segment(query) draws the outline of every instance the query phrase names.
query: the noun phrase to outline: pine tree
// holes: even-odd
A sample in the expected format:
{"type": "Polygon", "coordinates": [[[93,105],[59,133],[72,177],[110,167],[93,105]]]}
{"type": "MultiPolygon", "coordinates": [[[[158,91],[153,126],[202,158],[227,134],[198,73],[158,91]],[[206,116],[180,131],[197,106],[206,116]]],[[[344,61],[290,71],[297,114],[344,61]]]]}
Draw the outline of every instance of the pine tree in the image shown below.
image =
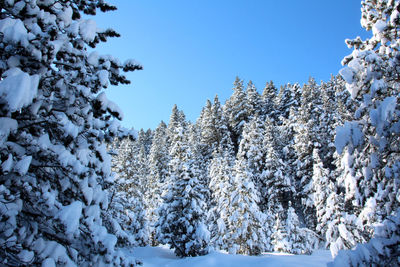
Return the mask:
{"type": "Polygon", "coordinates": [[[345,66],[340,72],[346,83],[346,88],[355,100],[356,108],[352,121],[348,122],[337,131],[337,151],[342,152],[344,146],[348,147],[347,151],[353,160],[350,173],[355,181],[355,186],[353,204],[358,211],[354,215],[366,214],[370,213],[361,211],[363,207],[371,208],[365,204],[376,202],[376,211],[366,217],[361,218],[365,223],[365,227],[370,227],[374,221],[380,221],[389,215],[399,207],[399,144],[398,118],[399,110],[398,106],[399,88],[399,39],[400,21],[398,13],[400,6],[400,1],[380,1],[364,0],[362,4],[362,15],[361,24],[367,31],[372,30],[372,37],[364,41],[359,38],[352,40],[345,40],[349,47],[354,49],[353,53],[345,58],[341,63],[345,66]]]}
{"type": "Polygon", "coordinates": [[[72,1],[1,1],[0,19],[0,126],[0,154],[1,166],[0,175],[1,193],[0,238],[1,242],[0,265],[39,265],[43,263],[56,265],[99,265],[103,264],[130,265],[129,259],[123,259],[113,250],[118,239],[107,231],[101,215],[108,206],[108,198],[105,188],[111,180],[111,157],[107,153],[104,141],[118,132],[118,119],[123,118],[119,108],[107,99],[104,91],[109,85],[128,84],[128,80],[120,71],[132,71],[142,68],[132,60],[122,64],[111,56],[101,56],[95,51],[88,53],[88,46],[95,48],[97,43],[106,41],[108,37],[120,36],[115,31],[97,29],[95,21],[81,18],[82,13],[95,15],[97,10],[108,11],[117,9],[103,1],[91,0],[82,2],[72,1]]]}
{"type": "Polygon", "coordinates": [[[233,153],[233,149],[225,149],[221,148],[215,151],[209,168],[210,182],[209,187],[212,194],[212,202],[210,206],[208,217],[210,222],[211,243],[215,248],[223,250],[228,250],[231,242],[229,233],[234,232],[235,229],[229,229],[230,225],[229,223],[230,207],[230,193],[234,191],[233,174],[234,160],[233,153]]]}
{"type": "Polygon", "coordinates": [[[284,143],[277,143],[285,139],[279,139],[278,136],[282,136],[281,131],[277,128],[268,120],[266,120],[265,127],[264,145],[266,152],[264,170],[262,174],[263,188],[262,193],[264,206],[263,210],[267,210],[272,214],[276,214],[282,207],[285,209],[289,208],[288,203],[293,200],[293,195],[295,194],[295,190],[290,173],[287,172],[288,168],[285,158],[285,148],[283,147],[284,143]]]}
{"type": "Polygon", "coordinates": [[[319,94],[319,88],[316,84],[314,79],[310,78],[309,82],[303,86],[302,91],[301,104],[298,112],[292,119],[292,123],[294,127],[294,146],[296,153],[296,188],[298,203],[301,203],[300,207],[304,217],[307,227],[312,230],[315,230],[316,223],[314,202],[312,198],[313,194],[312,180],[313,170],[313,159],[312,154],[314,146],[319,146],[317,135],[319,131],[319,121],[318,114],[321,114],[319,94]]]}
{"type": "Polygon", "coordinates": [[[169,145],[167,137],[167,125],[163,122],[161,122],[154,132],[154,136],[152,145],[150,149],[149,160],[148,190],[146,191],[147,209],[147,213],[150,230],[150,241],[153,246],[157,245],[156,235],[154,226],[158,219],[157,209],[161,206],[162,202],[161,195],[165,188],[166,178],[168,174],[169,152],[169,145]]]}
{"type": "Polygon", "coordinates": [[[393,216],[389,216],[384,222],[376,227],[374,237],[367,244],[360,244],[353,250],[348,250],[340,251],[337,257],[335,257],[334,262],[327,264],[331,267],[348,266],[396,266],[400,265],[400,261],[398,255],[399,254],[398,250],[400,243],[400,213],[398,210],[393,216]]]}
{"type": "Polygon", "coordinates": [[[289,208],[287,212],[287,218],[285,223],[286,229],[286,237],[285,242],[287,245],[287,247],[283,246],[281,247],[281,251],[283,251],[295,254],[311,254],[314,249],[318,247],[318,240],[316,236],[313,232],[306,228],[301,228],[299,220],[297,215],[294,209],[289,202],[289,208]]]}
{"type": "Polygon", "coordinates": [[[263,171],[263,167],[265,159],[265,152],[263,147],[264,131],[262,123],[256,115],[253,120],[245,124],[243,128],[242,139],[239,145],[239,149],[237,157],[245,160],[248,168],[252,175],[252,181],[255,186],[257,191],[260,191],[263,185],[261,179],[261,174],[263,171]]]}
{"type": "Polygon", "coordinates": [[[223,114],[222,108],[217,95],[216,95],[212,104],[211,105],[211,101],[208,100],[201,114],[199,119],[198,124],[201,130],[201,142],[204,147],[203,150],[203,155],[206,160],[211,159],[213,152],[218,149],[220,145],[227,146],[231,143],[230,133],[228,129],[228,124],[223,114]]]}
{"type": "Polygon", "coordinates": [[[326,233],[325,231],[326,246],[329,246],[332,256],[336,256],[339,250],[346,249],[354,247],[357,243],[361,243],[365,241],[365,236],[360,222],[356,216],[346,211],[343,190],[336,184],[332,182],[329,182],[328,186],[330,193],[326,201],[326,206],[325,213],[322,217],[322,221],[326,223],[326,233]]]}
{"type": "Polygon", "coordinates": [[[248,109],[246,99],[246,95],[243,89],[243,81],[237,77],[234,83],[233,94],[227,101],[224,106],[224,116],[228,121],[229,128],[232,133],[232,139],[234,146],[236,153],[240,142],[242,130],[244,123],[248,121],[248,109]]]}
{"type": "Polygon", "coordinates": [[[275,104],[277,95],[277,90],[272,80],[268,84],[268,81],[265,86],[261,97],[262,99],[262,109],[261,114],[262,114],[264,118],[268,118],[272,121],[276,121],[277,120],[276,113],[276,109],[275,104]]]}
{"type": "Polygon", "coordinates": [[[156,225],[157,237],[160,243],[164,244],[168,244],[175,250],[175,254],[180,257],[203,255],[207,253],[207,248],[209,240],[209,233],[204,223],[206,217],[205,213],[206,207],[205,197],[206,191],[203,185],[199,180],[199,167],[194,158],[188,142],[187,129],[183,114],[174,107],[171,117],[171,122],[175,122],[176,128],[169,125],[171,143],[169,168],[167,190],[163,195],[163,203],[158,211],[158,221],[156,225]]]}
{"type": "Polygon", "coordinates": [[[326,212],[326,206],[327,208],[326,202],[328,197],[330,193],[330,189],[328,186],[331,180],[331,173],[328,168],[324,168],[322,161],[319,155],[319,150],[317,147],[313,152],[313,157],[314,161],[313,166],[313,195],[314,203],[316,210],[316,220],[317,218],[316,232],[322,236],[326,231],[327,223],[326,219],[330,219],[325,216],[326,212]]]}
{"type": "Polygon", "coordinates": [[[229,252],[235,254],[258,255],[264,251],[265,251],[265,247],[269,242],[265,234],[264,224],[265,220],[265,216],[259,209],[258,205],[259,199],[259,195],[252,181],[252,174],[245,159],[241,158],[238,158],[235,164],[235,174],[233,190],[229,198],[230,208],[228,221],[228,225],[230,240],[229,252]]]}
{"type": "Polygon", "coordinates": [[[251,121],[255,116],[260,117],[263,115],[261,114],[262,108],[262,102],[260,94],[258,93],[256,88],[252,82],[253,81],[249,81],[247,86],[246,93],[246,98],[248,111],[248,116],[247,121],[251,121]]]}
{"type": "Polygon", "coordinates": [[[119,242],[124,245],[143,246],[147,245],[149,241],[148,224],[146,217],[144,198],[144,194],[146,186],[146,168],[144,146],[140,145],[137,140],[133,142],[130,138],[125,138],[119,143],[118,154],[114,157],[113,164],[113,170],[117,175],[110,199],[110,206],[107,213],[111,226],[112,231],[119,237],[119,242]],[[142,148],[139,150],[138,146],[142,148]]]}
{"type": "Polygon", "coordinates": [[[280,122],[281,125],[284,119],[288,119],[292,108],[292,112],[296,114],[300,104],[301,92],[301,88],[299,84],[295,83],[297,84],[291,85],[293,84],[287,84],[283,86],[281,86],[278,96],[276,99],[276,105],[278,112],[277,116],[280,122]]]}

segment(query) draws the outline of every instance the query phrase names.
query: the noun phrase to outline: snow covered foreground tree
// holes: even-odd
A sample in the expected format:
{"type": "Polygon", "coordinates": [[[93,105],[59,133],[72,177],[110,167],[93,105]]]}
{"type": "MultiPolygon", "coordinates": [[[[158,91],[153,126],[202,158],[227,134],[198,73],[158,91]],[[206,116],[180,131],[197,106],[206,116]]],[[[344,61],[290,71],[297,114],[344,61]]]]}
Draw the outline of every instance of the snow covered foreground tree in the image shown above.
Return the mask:
{"type": "Polygon", "coordinates": [[[109,203],[104,187],[111,181],[110,159],[103,141],[118,130],[118,120],[123,116],[116,105],[108,100],[103,90],[109,85],[128,84],[128,80],[119,71],[141,70],[141,66],[130,60],[123,64],[110,56],[101,56],[96,52],[88,53],[88,46],[94,48],[98,42],[105,42],[107,38],[119,36],[114,30],[100,30],[92,19],[81,19],[81,14],[95,15],[98,9],[104,12],[116,9],[102,0],[69,1],[39,0],[0,0],[0,238],[0,265],[36,265],[43,264],[47,266],[102,265],[134,265],[135,261],[122,258],[114,249],[117,239],[114,235],[109,234],[102,219],[102,213],[109,203]]]}
{"type": "MultiPolygon", "coordinates": [[[[359,38],[352,40],[345,40],[349,47],[354,49],[351,55],[347,56],[341,63],[345,66],[340,72],[346,83],[346,88],[358,104],[352,120],[345,123],[344,126],[338,127],[335,143],[338,152],[342,154],[342,166],[344,170],[338,180],[345,185],[345,199],[346,209],[354,214],[357,218],[358,228],[362,228],[368,240],[374,231],[373,225],[394,213],[400,207],[400,153],[399,140],[400,126],[399,121],[400,111],[399,107],[400,39],[400,0],[366,0],[361,2],[362,6],[362,12],[361,25],[368,31],[372,30],[372,37],[363,41],[359,38]]],[[[353,222],[350,229],[342,223],[338,225],[339,232],[349,232],[344,241],[352,246],[341,246],[341,248],[349,248],[355,245],[353,236],[359,231],[353,222]]],[[[362,248],[358,250],[365,254],[362,262],[353,266],[383,264],[383,262],[375,263],[376,258],[371,251],[362,248]]],[[[382,258],[386,253],[380,251],[384,247],[373,241],[372,246],[377,246],[382,258]]],[[[391,256],[397,260],[399,248],[396,244],[396,253],[391,256]]],[[[398,234],[391,237],[398,240],[398,234]]]]}

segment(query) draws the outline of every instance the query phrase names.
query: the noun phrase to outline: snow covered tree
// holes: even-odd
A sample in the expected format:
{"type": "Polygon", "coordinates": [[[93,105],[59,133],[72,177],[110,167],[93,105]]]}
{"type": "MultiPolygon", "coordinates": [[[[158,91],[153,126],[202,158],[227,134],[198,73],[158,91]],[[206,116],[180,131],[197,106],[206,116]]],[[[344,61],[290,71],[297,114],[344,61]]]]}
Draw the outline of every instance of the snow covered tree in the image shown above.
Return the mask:
{"type": "Polygon", "coordinates": [[[332,256],[336,256],[339,250],[352,248],[358,243],[365,242],[365,236],[359,219],[353,214],[346,212],[343,191],[337,185],[332,182],[329,182],[328,186],[330,193],[326,201],[325,215],[323,213],[321,220],[326,226],[325,238],[326,242],[326,246],[330,248],[332,256]]]}
{"type": "MultiPolygon", "coordinates": [[[[320,112],[319,119],[319,127],[318,136],[320,145],[320,149],[321,157],[325,158],[329,161],[333,162],[334,144],[335,127],[339,124],[340,119],[337,104],[336,90],[335,86],[339,86],[337,77],[331,76],[331,80],[327,82],[321,82],[320,88],[321,102],[320,112]]],[[[330,164],[326,164],[323,166],[327,166],[330,164]]],[[[333,167],[331,163],[330,167],[333,167]]]]}
{"type": "Polygon", "coordinates": [[[108,205],[108,197],[104,190],[106,183],[111,182],[111,158],[106,149],[104,142],[110,136],[118,132],[118,119],[123,118],[120,109],[106,98],[104,91],[109,85],[128,84],[129,80],[119,71],[132,71],[142,68],[131,59],[124,64],[110,56],[103,56],[94,51],[89,54],[88,47],[95,48],[96,44],[119,35],[113,29],[103,30],[97,28],[94,20],[81,18],[82,13],[95,15],[98,10],[107,11],[116,9],[104,1],[97,0],[77,1],[1,1],[0,20],[0,176],[0,265],[100,265],[105,264],[128,265],[133,263],[120,257],[114,250],[117,238],[108,233],[101,217],[108,205]]]}
{"type": "Polygon", "coordinates": [[[265,133],[263,143],[266,151],[264,169],[261,175],[261,180],[263,185],[261,189],[261,207],[266,217],[265,226],[267,234],[271,240],[271,244],[268,248],[268,250],[279,250],[285,237],[285,231],[280,227],[285,227],[284,222],[286,218],[285,210],[287,209],[295,191],[290,178],[285,172],[287,168],[286,164],[282,159],[282,150],[278,141],[278,129],[273,125],[271,120],[267,119],[265,123],[265,133]]]}
{"type": "Polygon", "coordinates": [[[118,237],[118,244],[122,245],[141,246],[146,245],[148,241],[147,224],[145,212],[145,208],[143,204],[141,192],[133,175],[137,171],[132,168],[134,158],[133,157],[135,149],[135,142],[129,138],[125,138],[118,142],[112,162],[113,164],[112,169],[117,175],[113,184],[109,189],[110,195],[109,206],[105,215],[106,221],[110,224],[108,228],[118,237]]]}
{"type": "MultiPolygon", "coordinates": [[[[128,240],[130,245],[139,246],[146,246],[149,242],[149,231],[146,213],[147,208],[146,193],[148,190],[148,166],[144,143],[143,144],[144,131],[140,131],[137,140],[132,140],[129,138],[125,138],[118,144],[117,153],[113,158],[113,170],[117,175],[110,199],[110,207],[107,213],[110,219],[113,230],[119,238],[119,233],[124,231],[131,235],[128,240]],[[119,230],[114,221],[116,218],[122,228],[119,230]]],[[[126,237],[122,236],[124,241],[126,242],[126,237]]]]}
{"type": "Polygon", "coordinates": [[[300,105],[301,92],[301,88],[299,84],[295,83],[297,84],[291,85],[293,84],[287,84],[283,86],[281,86],[279,93],[276,99],[276,107],[278,111],[278,112],[277,116],[281,124],[283,120],[284,119],[288,119],[290,114],[291,109],[296,113],[300,105]]]}
{"type": "Polygon", "coordinates": [[[261,96],[262,104],[262,109],[261,114],[262,114],[264,118],[268,118],[273,121],[276,121],[276,109],[275,105],[277,94],[277,90],[272,80],[271,82],[267,82],[264,88],[263,92],[261,96]]]}
{"type": "Polygon", "coordinates": [[[206,191],[203,184],[199,180],[199,175],[200,171],[196,161],[188,143],[187,129],[183,114],[175,108],[171,117],[174,126],[169,125],[171,143],[169,168],[167,190],[162,196],[164,202],[158,210],[158,220],[156,224],[157,237],[160,243],[164,244],[168,244],[175,250],[175,254],[180,257],[203,255],[207,253],[207,249],[209,240],[209,232],[205,225],[206,213],[206,204],[205,199],[206,191]]]}
{"type": "Polygon", "coordinates": [[[260,210],[258,206],[259,198],[259,194],[252,181],[252,174],[245,159],[239,157],[235,164],[235,174],[233,190],[230,194],[229,202],[230,204],[228,222],[228,226],[230,239],[229,252],[234,254],[257,255],[265,251],[266,246],[269,242],[264,229],[265,216],[260,210]]]}
{"type": "Polygon", "coordinates": [[[331,173],[328,168],[324,168],[322,161],[319,155],[319,151],[316,147],[313,152],[313,157],[314,161],[313,166],[313,178],[312,176],[313,184],[313,198],[316,211],[316,220],[317,218],[316,232],[322,236],[326,231],[327,223],[326,219],[330,219],[325,216],[327,205],[326,207],[326,202],[329,195],[330,188],[329,187],[331,173]]]}
{"type": "Polygon", "coordinates": [[[265,125],[265,133],[263,142],[266,152],[264,170],[261,175],[261,179],[264,185],[261,191],[264,211],[268,211],[272,214],[276,214],[281,208],[288,209],[288,204],[293,198],[295,191],[290,174],[286,172],[288,168],[284,158],[285,149],[278,142],[283,140],[278,138],[281,132],[267,118],[265,125]]]}
{"type": "Polygon", "coordinates": [[[239,145],[239,150],[236,158],[244,159],[246,163],[249,170],[252,174],[252,181],[255,186],[257,191],[260,191],[263,185],[261,181],[261,175],[263,168],[265,157],[265,153],[263,145],[264,133],[263,125],[258,116],[255,116],[253,120],[245,124],[243,128],[242,139],[239,145]]]}
{"type": "Polygon", "coordinates": [[[400,238],[400,213],[398,210],[395,215],[389,217],[382,223],[376,226],[374,237],[366,244],[358,244],[354,250],[343,250],[339,252],[332,263],[328,263],[328,266],[332,267],[349,266],[399,266],[400,264],[399,254],[400,238]]]}
{"type": "Polygon", "coordinates": [[[149,167],[148,184],[148,190],[146,191],[147,213],[150,230],[150,241],[153,246],[157,245],[157,241],[154,226],[158,218],[157,209],[161,206],[162,202],[161,196],[163,191],[165,188],[165,181],[168,174],[169,152],[169,145],[167,137],[167,125],[163,122],[161,122],[154,132],[153,142],[151,147],[148,162],[149,167]]]}
{"type": "Polygon", "coordinates": [[[236,152],[240,143],[242,130],[244,123],[248,121],[248,110],[245,91],[244,93],[243,88],[243,81],[236,77],[234,84],[233,93],[231,97],[227,100],[224,106],[224,116],[228,121],[229,128],[232,133],[232,139],[236,152]]]}
{"type": "Polygon", "coordinates": [[[228,124],[223,114],[222,108],[217,95],[216,95],[212,104],[208,100],[201,114],[198,123],[201,130],[201,142],[204,147],[203,155],[207,160],[211,158],[213,152],[218,149],[220,145],[227,146],[231,143],[230,132],[228,128],[228,124]]]}
{"type": "Polygon", "coordinates": [[[146,156],[149,154],[152,143],[153,135],[153,133],[151,129],[149,129],[146,131],[145,131],[142,129],[140,129],[138,134],[137,141],[140,145],[138,147],[144,146],[144,151],[146,156]]]}
{"type": "Polygon", "coordinates": [[[349,47],[354,49],[351,55],[347,56],[341,63],[345,66],[340,72],[346,83],[346,88],[354,99],[358,101],[352,121],[346,122],[343,127],[338,128],[336,140],[336,146],[339,153],[347,145],[349,157],[345,156],[353,161],[349,165],[349,172],[355,185],[353,203],[357,211],[356,215],[363,215],[361,219],[365,222],[365,227],[370,227],[374,221],[380,221],[389,215],[399,207],[400,192],[399,169],[400,165],[399,158],[400,149],[398,140],[400,131],[398,120],[400,112],[398,103],[399,93],[399,74],[400,60],[399,43],[400,19],[399,14],[400,2],[396,0],[390,1],[384,1],[364,0],[362,4],[362,14],[361,25],[368,31],[372,30],[372,37],[365,40],[358,38],[346,41],[349,47]],[[363,207],[372,208],[366,203],[376,203],[375,212],[362,212],[363,207]]]}
{"type": "Polygon", "coordinates": [[[233,148],[230,150],[226,150],[222,148],[215,151],[209,168],[210,182],[209,186],[212,196],[212,202],[210,206],[208,217],[210,222],[211,243],[215,248],[228,251],[230,242],[231,244],[229,233],[234,232],[235,229],[227,229],[232,225],[228,224],[230,208],[230,193],[234,191],[233,174],[234,161],[233,152],[233,148]]]}
{"type": "MultiPolygon", "coordinates": [[[[280,220],[282,219],[278,216],[275,226],[275,230],[273,235],[273,241],[274,247],[276,251],[286,252],[296,254],[311,254],[314,249],[318,247],[318,238],[313,232],[306,228],[301,228],[299,222],[298,217],[290,203],[285,222],[280,220]]],[[[280,212],[284,212],[282,209],[280,212]]]]}
{"type": "Polygon", "coordinates": [[[300,207],[304,217],[307,227],[315,231],[316,220],[315,215],[315,206],[312,198],[313,194],[312,180],[313,164],[313,154],[312,154],[314,146],[319,146],[317,135],[319,131],[318,115],[321,114],[319,94],[319,88],[312,77],[309,82],[303,86],[302,91],[301,104],[298,112],[292,119],[292,123],[294,127],[294,148],[296,152],[296,175],[295,179],[296,183],[296,188],[298,203],[301,203],[300,207]]]}
{"type": "Polygon", "coordinates": [[[256,88],[251,80],[248,83],[246,91],[246,98],[248,111],[248,116],[247,121],[251,121],[255,116],[260,117],[263,115],[261,114],[262,108],[262,103],[260,94],[258,93],[256,88]]]}

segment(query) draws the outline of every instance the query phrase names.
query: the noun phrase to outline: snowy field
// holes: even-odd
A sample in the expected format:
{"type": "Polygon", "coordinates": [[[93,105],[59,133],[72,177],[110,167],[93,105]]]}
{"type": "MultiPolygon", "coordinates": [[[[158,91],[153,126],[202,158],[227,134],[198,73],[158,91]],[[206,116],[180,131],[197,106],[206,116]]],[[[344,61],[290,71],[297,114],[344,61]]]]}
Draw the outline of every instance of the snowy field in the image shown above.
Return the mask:
{"type": "Polygon", "coordinates": [[[309,267],[326,266],[327,262],[333,261],[329,250],[319,250],[310,255],[296,255],[281,253],[267,253],[260,256],[231,255],[219,252],[213,252],[205,256],[192,257],[186,258],[177,258],[172,251],[166,246],[161,246],[157,247],[139,247],[124,251],[128,255],[132,255],[143,262],[143,267],[183,267],[187,266],[194,267],[211,267],[215,266],[222,267],[243,267],[247,266],[256,267],[279,267],[294,266],[292,267],[305,266],[309,267]]]}

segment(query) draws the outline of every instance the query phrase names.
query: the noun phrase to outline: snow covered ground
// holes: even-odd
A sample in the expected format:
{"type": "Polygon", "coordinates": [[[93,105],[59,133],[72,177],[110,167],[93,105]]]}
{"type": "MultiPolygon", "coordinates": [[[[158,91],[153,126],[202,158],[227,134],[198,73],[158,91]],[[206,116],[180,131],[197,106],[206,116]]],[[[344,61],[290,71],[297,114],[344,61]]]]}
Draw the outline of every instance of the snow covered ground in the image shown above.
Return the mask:
{"type": "Polygon", "coordinates": [[[215,266],[222,267],[244,267],[248,266],[255,267],[266,267],[271,266],[275,267],[294,266],[292,267],[305,266],[309,267],[326,266],[327,262],[333,261],[329,250],[319,250],[310,255],[296,255],[281,253],[267,253],[260,256],[231,255],[219,252],[213,252],[205,256],[194,257],[190,258],[177,258],[172,251],[166,246],[160,246],[158,247],[139,247],[131,249],[125,249],[124,252],[128,255],[132,255],[143,262],[143,267],[182,267],[186,266],[195,267],[211,267],[215,266]]]}

